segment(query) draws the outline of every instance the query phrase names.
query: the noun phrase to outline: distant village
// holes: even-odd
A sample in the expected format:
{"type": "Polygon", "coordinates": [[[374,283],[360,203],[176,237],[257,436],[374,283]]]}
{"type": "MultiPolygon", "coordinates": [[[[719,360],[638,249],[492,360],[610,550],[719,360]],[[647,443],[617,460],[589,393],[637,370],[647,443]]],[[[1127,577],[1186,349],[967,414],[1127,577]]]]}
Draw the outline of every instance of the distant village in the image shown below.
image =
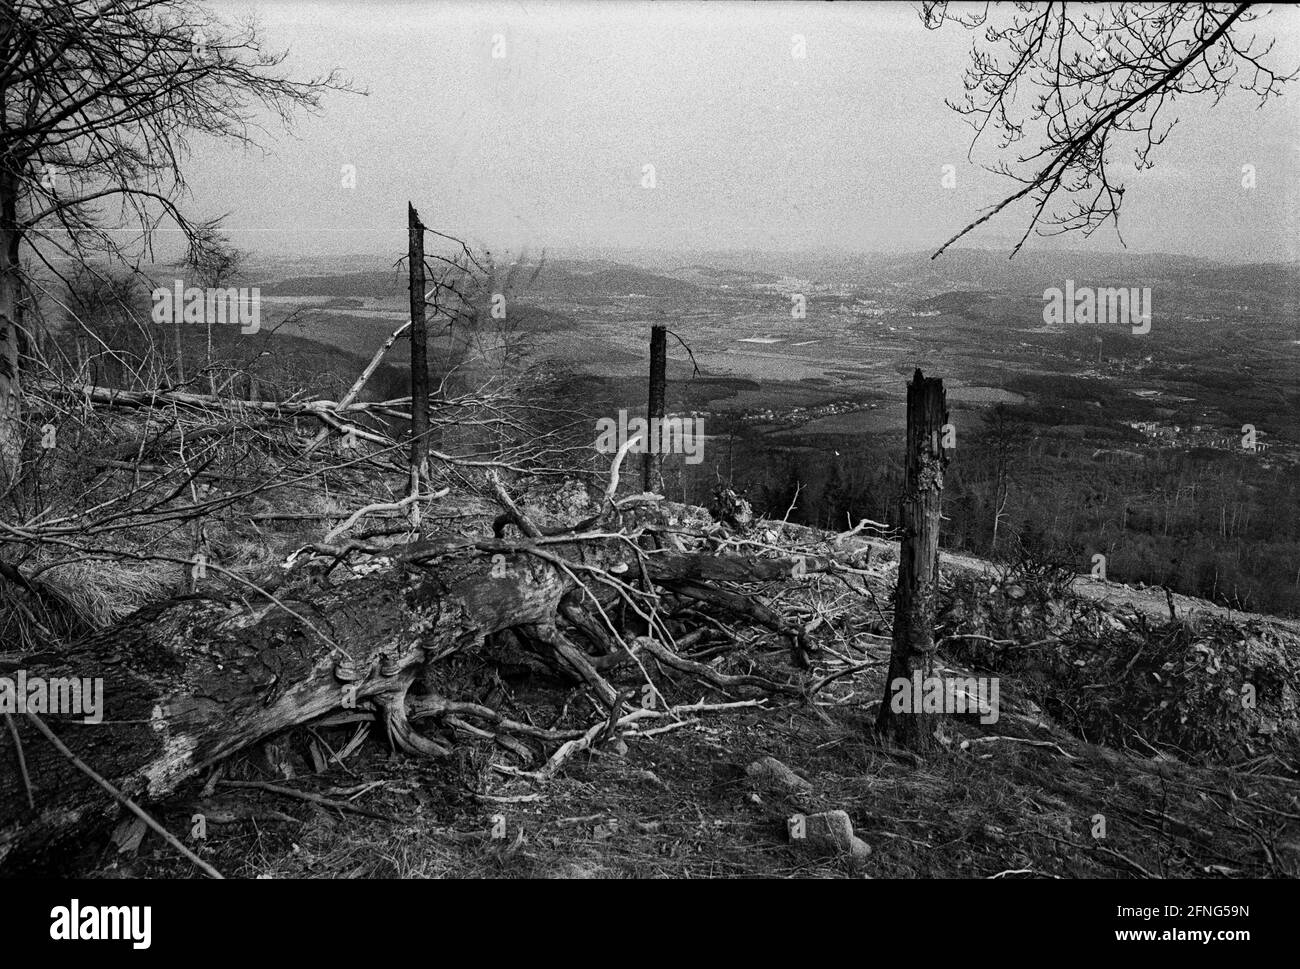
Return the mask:
{"type": "Polygon", "coordinates": [[[1222,428],[1199,424],[1187,426],[1162,424],[1154,421],[1126,422],[1127,426],[1141,433],[1151,441],[1174,446],[1191,448],[1198,447],[1262,454],[1270,451],[1270,442],[1260,440],[1261,434],[1257,431],[1249,442],[1243,443],[1244,434],[1227,432],[1222,428]]]}
{"type": "MultiPolygon", "coordinates": [[[[877,409],[878,403],[865,403],[853,400],[841,400],[811,407],[798,406],[786,411],[775,410],[770,408],[747,412],[739,417],[740,422],[748,424],[775,424],[784,426],[800,424],[824,417],[860,411],[877,409]]],[[[688,416],[692,418],[711,418],[715,416],[712,412],[692,410],[676,416],[688,416]]]]}

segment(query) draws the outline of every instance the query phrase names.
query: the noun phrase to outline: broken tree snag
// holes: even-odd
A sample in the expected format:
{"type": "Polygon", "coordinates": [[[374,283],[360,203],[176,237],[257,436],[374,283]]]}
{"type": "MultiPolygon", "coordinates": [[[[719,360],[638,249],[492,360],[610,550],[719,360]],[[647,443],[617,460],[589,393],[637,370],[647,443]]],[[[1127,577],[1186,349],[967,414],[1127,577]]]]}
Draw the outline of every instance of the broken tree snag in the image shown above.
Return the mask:
{"type": "Polygon", "coordinates": [[[414,206],[408,202],[408,246],[411,329],[411,414],[410,495],[419,494],[420,482],[427,479],[429,442],[429,377],[427,363],[427,341],[425,307],[424,227],[414,206]]]}
{"type": "Polygon", "coordinates": [[[947,456],[944,439],[948,416],[942,379],[925,378],[918,367],[907,390],[905,479],[900,508],[901,537],[891,653],[883,700],[877,719],[877,730],[900,745],[913,750],[933,745],[934,716],[908,706],[898,712],[891,706],[896,692],[891,686],[899,680],[910,681],[915,671],[926,677],[933,669],[934,627],[939,574],[939,538],[942,493],[947,456]]]}
{"type": "Polygon", "coordinates": [[[659,491],[661,484],[661,468],[662,456],[658,452],[658,441],[664,439],[655,433],[655,428],[661,426],[665,411],[666,377],[666,326],[653,324],[651,333],[649,385],[647,419],[649,439],[645,444],[643,471],[643,492],[659,491]],[[659,424],[654,423],[659,418],[659,424]]]}

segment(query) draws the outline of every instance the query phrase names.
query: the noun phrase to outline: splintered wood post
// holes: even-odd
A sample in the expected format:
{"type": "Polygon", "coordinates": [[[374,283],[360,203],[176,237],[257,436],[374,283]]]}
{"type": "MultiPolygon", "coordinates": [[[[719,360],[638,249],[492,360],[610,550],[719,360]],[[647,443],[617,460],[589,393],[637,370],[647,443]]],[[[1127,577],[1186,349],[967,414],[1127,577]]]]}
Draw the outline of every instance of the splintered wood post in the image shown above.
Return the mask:
{"type": "Polygon", "coordinates": [[[948,461],[945,437],[948,414],[942,379],[926,377],[917,369],[907,391],[905,479],[901,505],[901,539],[891,653],[884,697],[877,719],[877,730],[903,747],[914,750],[932,746],[936,719],[916,702],[923,690],[914,687],[914,675],[929,676],[933,669],[934,628],[939,575],[939,539],[944,471],[948,461]]]}
{"type": "Polygon", "coordinates": [[[650,440],[645,442],[643,470],[643,491],[658,491],[661,487],[661,468],[662,456],[657,451],[657,441],[661,439],[659,432],[665,413],[666,368],[666,328],[663,324],[652,325],[650,353],[650,368],[647,418],[650,440]]]}
{"type": "Polygon", "coordinates": [[[414,206],[408,202],[408,251],[411,329],[411,389],[412,403],[410,473],[409,494],[418,494],[421,480],[427,479],[428,472],[429,392],[429,377],[427,363],[427,341],[425,308],[424,227],[414,206]]]}
{"type": "Polygon", "coordinates": [[[23,277],[19,249],[21,236],[20,219],[17,213],[19,194],[18,177],[12,165],[6,164],[0,172],[0,487],[16,481],[22,452],[23,442],[20,408],[20,344],[23,277]]]}

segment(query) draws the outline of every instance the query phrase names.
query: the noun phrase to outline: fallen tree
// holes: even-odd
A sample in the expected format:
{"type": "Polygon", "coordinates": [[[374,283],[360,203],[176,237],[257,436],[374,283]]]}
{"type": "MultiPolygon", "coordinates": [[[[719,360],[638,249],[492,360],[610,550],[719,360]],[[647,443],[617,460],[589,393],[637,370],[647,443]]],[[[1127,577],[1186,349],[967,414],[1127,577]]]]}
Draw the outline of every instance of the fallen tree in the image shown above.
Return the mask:
{"type": "Polygon", "coordinates": [[[29,677],[99,677],[104,683],[103,723],[40,713],[13,714],[8,747],[0,756],[0,868],[13,871],[49,868],[69,846],[114,822],[125,802],[162,799],[191,777],[276,734],[345,711],[369,713],[382,723],[394,748],[419,757],[444,757],[460,736],[493,737],[527,760],[526,741],[559,747],[549,763],[601,738],[600,722],[581,730],[549,730],[513,721],[487,706],[452,696],[442,671],[452,654],[473,649],[492,656],[527,654],[527,661],[578,682],[607,710],[605,736],[640,718],[673,716],[646,664],[673,671],[732,698],[805,694],[803,673],[728,675],[688,655],[691,648],[717,643],[717,632],[673,619],[699,602],[784,636],[797,660],[807,648],[805,629],[762,602],[727,586],[785,579],[798,569],[833,568],[831,563],[719,551],[715,537],[688,534],[653,497],[607,500],[600,514],[574,528],[543,535],[497,487],[506,511],[489,538],[377,546],[358,541],[301,548],[281,574],[258,583],[260,595],[251,599],[200,593],[149,605],[115,626],[54,653],[11,656],[0,667],[1,676],[21,665],[29,677]],[[341,583],[331,578],[341,562],[365,560],[368,574],[341,583]],[[71,757],[93,768],[106,784],[68,765],[71,757]],[[37,717],[62,741],[63,751],[43,737],[37,717]],[[506,536],[512,524],[523,534],[506,536]]]}

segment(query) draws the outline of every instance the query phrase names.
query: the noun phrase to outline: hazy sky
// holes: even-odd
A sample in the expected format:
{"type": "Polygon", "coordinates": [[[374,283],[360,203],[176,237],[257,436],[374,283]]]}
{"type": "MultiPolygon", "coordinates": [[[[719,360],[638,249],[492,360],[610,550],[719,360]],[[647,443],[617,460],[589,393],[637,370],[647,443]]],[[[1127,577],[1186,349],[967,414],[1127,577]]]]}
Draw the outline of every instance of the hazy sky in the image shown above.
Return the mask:
{"type": "MultiPolygon", "coordinates": [[[[203,215],[230,211],[229,225],[241,245],[270,252],[288,246],[306,252],[398,251],[404,243],[406,201],[413,200],[428,224],[497,250],[583,247],[904,250],[935,248],[1013,184],[966,160],[971,131],[943,102],[958,97],[973,36],[957,27],[926,31],[912,3],[577,2],[512,3],[267,0],[257,2],[209,2],[224,17],[254,13],[271,48],[290,48],[289,68],[300,74],[341,67],[369,96],[329,95],[320,117],[304,116],[293,135],[266,140],[266,154],[199,144],[189,171],[194,203],[203,215]],[[944,164],[956,165],[957,188],[941,188],[944,164]],[[356,165],[356,189],[341,187],[343,165],[356,165]],[[806,58],[791,56],[794,34],[806,37],[806,58]],[[646,164],[655,166],[655,189],[641,187],[646,164]]],[[[1261,110],[1247,92],[1235,91],[1213,111],[1182,101],[1178,124],[1151,172],[1134,172],[1130,154],[1122,156],[1126,193],[1123,227],[1130,248],[1240,260],[1300,259],[1300,85],[1261,110]],[[1241,188],[1242,164],[1256,166],[1257,187],[1241,188]]],[[[1285,70],[1300,65],[1300,9],[1278,7],[1259,27],[1278,39],[1276,63],[1285,70]]],[[[1008,246],[1024,225],[1015,216],[996,219],[968,244],[1008,246]]],[[[1104,229],[1090,243],[1072,234],[1069,246],[1115,248],[1114,232],[1104,229]]]]}

